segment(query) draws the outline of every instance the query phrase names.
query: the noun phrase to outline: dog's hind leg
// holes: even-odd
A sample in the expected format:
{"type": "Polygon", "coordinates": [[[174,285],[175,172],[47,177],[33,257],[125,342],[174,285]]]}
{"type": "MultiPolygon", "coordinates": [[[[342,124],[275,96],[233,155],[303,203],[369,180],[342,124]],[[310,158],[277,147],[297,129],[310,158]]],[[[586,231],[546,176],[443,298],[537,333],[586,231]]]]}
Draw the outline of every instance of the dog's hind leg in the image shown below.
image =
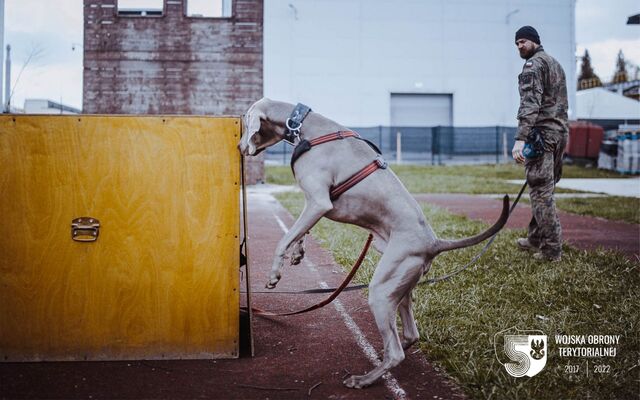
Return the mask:
{"type": "MultiPolygon", "coordinates": [[[[404,350],[408,349],[419,340],[420,336],[415,321],[412,308],[412,295],[415,284],[403,298],[399,306],[399,312],[402,323],[403,331],[403,337],[402,346],[404,350]]],[[[431,261],[427,261],[424,265],[421,275],[423,275],[430,269],[431,261]]]]}
{"type": "Polygon", "coordinates": [[[403,350],[407,350],[415,343],[419,340],[419,332],[416,325],[412,309],[412,289],[403,298],[399,306],[399,312],[402,323],[403,331],[403,335],[402,346],[403,350]]]}
{"type": "Polygon", "coordinates": [[[372,384],[390,369],[402,362],[405,356],[398,333],[396,323],[396,315],[399,305],[405,296],[407,296],[420,278],[424,263],[424,259],[419,256],[407,255],[407,252],[398,252],[399,248],[393,248],[394,243],[390,243],[386,254],[384,254],[377,268],[370,285],[369,302],[370,307],[383,340],[384,348],[384,357],[381,363],[368,373],[361,376],[352,376],[343,381],[346,386],[352,388],[362,388],[372,384]],[[396,253],[398,256],[389,256],[390,252],[396,253]]]}

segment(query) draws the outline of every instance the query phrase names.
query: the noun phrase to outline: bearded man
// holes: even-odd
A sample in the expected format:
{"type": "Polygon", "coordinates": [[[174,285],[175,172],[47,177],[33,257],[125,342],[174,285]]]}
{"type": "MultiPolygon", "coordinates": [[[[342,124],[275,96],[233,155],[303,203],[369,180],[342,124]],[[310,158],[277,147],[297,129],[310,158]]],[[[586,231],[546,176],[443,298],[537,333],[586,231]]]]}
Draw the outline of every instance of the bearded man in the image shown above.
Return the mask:
{"type": "Polygon", "coordinates": [[[515,42],[521,58],[525,59],[522,72],[518,77],[520,104],[517,116],[518,128],[512,154],[514,159],[525,166],[526,177],[530,190],[532,217],[529,225],[527,238],[519,238],[516,243],[521,249],[534,252],[533,258],[555,262],[560,261],[562,254],[562,232],[555,205],[554,194],[555,185],[560,179],[562,171],[562,159],[568,136],[568,108],[567,91],[564,71],[558,61],[544,51],[537,31],[532,26],[525,26],[516,31],[515,42]]]}

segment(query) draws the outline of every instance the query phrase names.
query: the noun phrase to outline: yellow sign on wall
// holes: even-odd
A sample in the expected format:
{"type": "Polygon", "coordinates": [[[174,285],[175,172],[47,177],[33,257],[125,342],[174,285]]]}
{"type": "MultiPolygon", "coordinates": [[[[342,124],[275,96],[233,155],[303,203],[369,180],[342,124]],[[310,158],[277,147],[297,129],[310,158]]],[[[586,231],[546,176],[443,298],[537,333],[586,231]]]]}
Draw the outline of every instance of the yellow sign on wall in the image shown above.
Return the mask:
{"type": "Polygon", "coordinates": [[[239,230],[240,156],[236,146],[241,133],[240,119],[223,117],[73,116],[34,116],[0,115],[0,355],[0,361],[156,359],[237,357],[239,336],[239,230]]]}

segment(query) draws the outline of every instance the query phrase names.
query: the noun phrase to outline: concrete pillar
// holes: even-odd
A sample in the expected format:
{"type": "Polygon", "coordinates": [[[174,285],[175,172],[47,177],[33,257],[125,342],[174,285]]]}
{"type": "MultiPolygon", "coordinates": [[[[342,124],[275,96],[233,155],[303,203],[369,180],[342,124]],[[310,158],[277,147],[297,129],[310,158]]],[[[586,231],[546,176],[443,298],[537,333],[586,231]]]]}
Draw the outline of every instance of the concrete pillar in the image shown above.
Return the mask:
{"type": "Polygon", "coordinates": [[[396,163],[401,165],[402,161],[402,136],[401,132],[398,131],[396,137],[396,163]]]}

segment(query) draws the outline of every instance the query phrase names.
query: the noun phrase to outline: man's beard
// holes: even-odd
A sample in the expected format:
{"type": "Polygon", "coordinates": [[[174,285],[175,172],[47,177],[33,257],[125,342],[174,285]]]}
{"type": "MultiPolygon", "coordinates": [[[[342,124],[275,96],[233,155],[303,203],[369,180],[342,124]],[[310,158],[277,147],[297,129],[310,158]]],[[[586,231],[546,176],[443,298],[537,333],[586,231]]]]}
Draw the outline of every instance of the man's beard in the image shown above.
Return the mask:
{"type": "Polygon", "coordinates": [[[520,52],[520,57],[525,60],[529,58],[533,55],[534,51],[533,49],[529,50],[525,50],[527,49],[524,50],[520,52]]]}

